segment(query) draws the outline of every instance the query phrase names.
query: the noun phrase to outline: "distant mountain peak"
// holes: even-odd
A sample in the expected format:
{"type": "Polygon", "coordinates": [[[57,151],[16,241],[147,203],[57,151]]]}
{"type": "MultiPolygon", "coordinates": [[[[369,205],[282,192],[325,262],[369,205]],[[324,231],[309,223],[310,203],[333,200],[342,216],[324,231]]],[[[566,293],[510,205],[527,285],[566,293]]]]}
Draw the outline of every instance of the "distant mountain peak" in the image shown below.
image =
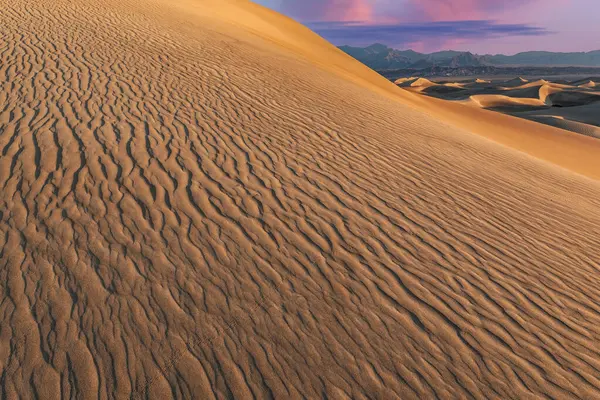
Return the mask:
{"type": "Polygon", "coordinates": [[[511,65],[522,66],[577,66],[600,67],[600,51],[563,53],[540,51],[521,52],[511,56],[500,54],[493,55],[489,54],[480,55],[467,51],[444,50],[427,54],[419,53],[413,50],[397,50],[380,43],[375,43],[366,47],[341,46],[340,49],[372,68],[378,70],[409,68],[422,69],[437,67],[449,67],[453,68],[485,66],[507,66],[511,65]]]}
{"type": "Polygon", "coordinates": [[[385,45],[380,43],[375,43],[371,45],[365,48],[368,49],[373,50],[384,51],[390,49],[389,47],[385,45]]]}

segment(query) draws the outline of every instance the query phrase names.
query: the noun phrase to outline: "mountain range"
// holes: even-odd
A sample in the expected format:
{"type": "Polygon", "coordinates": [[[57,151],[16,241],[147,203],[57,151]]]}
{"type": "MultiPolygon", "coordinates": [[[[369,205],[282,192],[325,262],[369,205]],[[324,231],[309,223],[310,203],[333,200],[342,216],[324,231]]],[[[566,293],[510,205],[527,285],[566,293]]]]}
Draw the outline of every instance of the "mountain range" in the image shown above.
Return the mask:
{"type": "Polygon", "coordinates": [[[539,51],[522,52],[511,56],[501,54],[491,55],[480,55],[469,52],[451,51],[453,50],[435,52],[429,54],[421,53],[411,50],[397,50],[379,43],[365,47],[339,46],[340,49],[373,69],[378,70],[407,68],[424,69],[435,67],[448,67],[452,68],[465,67],[495,66],[581,66],[600,67],[600,51],[563,53],[539,51]]]}

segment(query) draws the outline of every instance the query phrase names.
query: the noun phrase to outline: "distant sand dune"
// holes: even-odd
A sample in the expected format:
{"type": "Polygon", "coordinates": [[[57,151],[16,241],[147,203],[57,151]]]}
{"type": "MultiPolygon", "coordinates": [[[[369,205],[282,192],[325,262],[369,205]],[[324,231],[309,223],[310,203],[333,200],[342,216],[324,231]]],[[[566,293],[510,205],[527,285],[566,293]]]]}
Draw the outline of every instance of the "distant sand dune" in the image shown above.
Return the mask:
{"type": "Polygon", "coordinates": [[[529,121],[415,94],[398,88],[292,20],[243,0],[7,0],[0,9],[0,77],[0,375],[1,399],[303,399],[484,399],[600,398],[600,174],[597,139],[529,121]]]}
{"type": "MultiPolygon", "coordinates": [[[[570,88],[574,87],[570,85],[554,83],[543,79],[542,79],[526,83],[522,85],[515,87],[511,87],[511,90],[517,89],[521,89],[535,87],[545,87],[549,86],[551,87],[564,89],[565,88],[570,88]]],[[[507,86],[505,85],[503,84],[503,86],[507,86]]]]}
{"type": "MultiPolygon", "coordinates": [[[[591,103],[586,105],[567,107],[559,107],[561,108],[554,107],[550,109],[552,115],[558,117],[591,125],[600,126],[600,122],[599,103],[591,103]]],[[[520,116],[532,116],[549,115],[549,109],[541,109],[539,110],[533,110],[517,114],[520,116]]]]}
{"type": "Polygon", "coordinates": [[[502,87],[509,88],[521,87],[522,86],[528,83],[529,81],[523,78],[519,77],[502,83],[502,87]]]}
{"type": "Polygon", "coordinates": [[[404,80],[400,79],[395,82],[402,87],[410,88],[413,92],[419,92],[436,85],[438,85],[424,78],[408,78],[404,80]]]}
{"type": "Polygon", "coordinates": [[[568,120],[563,117],[551,115],[536,115],[529,118],[535,120],[553,126],[579,133],[585,135],[597,138],[600,138],[600,127],[575,121],[568,120]]]}
{"type": "MultiPolygon", "coordinates": [[[[593,78],[588,78],[571,82],[557,83],[542,79],[529,82],[522,78],[518,78],[505,81],[495,81],[483,84],[464,82],[429,81],[428,86],[416,92],[463,105],[471,106],[471,110],[481,108],[509,114],[573,132],[596,138],[598,136],[596,128],[600,128],[600,91],[595,90],[593,78]]],[[[565,166],[570,165],[570,169],[576,170],[589,176],[590,169],[583,166],[573,159],[559,159],[559,152],[538,150],[538,144],[524,145],[530,142],[521,135],[516,135],[514,141],[508,138],[514,135],[506,130],[501,135],[496,127],[488,137],[533,155],[565,166]]],[[[463,118],[463,122],[469,124],[468,129],[479,133],[490,131],[481,126],[477,127],[475,120],[484,121],[490,118],[474,114],[469,110],[468,117],[463,118]]],[[[588,143],[573,153],[579,157],[586,151],[585,146],[592,145],[594,149],[586,155],[587,162],[592,162],[597,156],[596,144],[588,143]]],[[[567,137],[558,137],[556,132],[551,134],[547,131],[541,135],[553,135],[547,143],[555,143],[567,137]]],[[[532,128],[518,127],[506,120],[502,120],[501,125],[510,127],[514,131],[532,128]]],[[[454,106],[449,103],[439,105],[443,113],[449,112],[448,108],[454,106]]],[[[448,115],[447,121],[456,117],[448,115]]],[[[458,108],[455,113],[462,113],[458,108]]],[[[600,167],[594,165],[593,170],[600,167]]],[[[431,107],[430,102],[426,107],[431,107]]]]}
{"type": "Polygon", "coordinates": [[[562,107],[567,107],[578,106],[600,102],[600,93],[579,92],[573,91],[567,91],[555,90],[547,94],[548,100],[549,105],[558,105],[562,107]]]}
{"type": "Polygon", "coordinates": [[[419,78],[413,77],[408,77],[404,78],[401,78],[397,79],[394,83],[398,85],[406,83],[410,81],[410,83],[411,83],[417,80],[419,78]]]}
{"type": "Polygon", "coordinates": [[[515,98],[499,95],[474,95],[469,98],[470,101],[466,104],[472,103],[479,107],[486,108],[509,107],[534,106],[540,107],[546,105],[541,99],[525,98],[515,98]]]}
{"type": "Polygon", "coordinates": [[[598,86],[598,82],[600,82],[600,77],[589,77],[587,78],[578,80],[570,83],[571,85],[586,88],[593,88],[598,86]]]}

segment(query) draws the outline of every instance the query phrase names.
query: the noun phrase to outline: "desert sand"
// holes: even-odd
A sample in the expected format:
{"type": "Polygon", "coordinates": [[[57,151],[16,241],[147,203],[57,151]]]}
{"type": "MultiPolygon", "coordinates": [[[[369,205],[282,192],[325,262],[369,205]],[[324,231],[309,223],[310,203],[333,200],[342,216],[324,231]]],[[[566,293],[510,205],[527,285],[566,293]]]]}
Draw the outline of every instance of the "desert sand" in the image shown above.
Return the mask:
{"type": "Polygon", "coordinates": [[[7,0],[1,9],[0,86],[0,398],[126,399],[327,398],[335,399],[600,398],[600,169],[597,139],[514,117],[411,93],[395,86],[290,19],[243,0],[7,0]]]}
{"type": "Polygon", "coordinates": [[[396,81],[396,85],[414,93],[424,94],[443,99],[450,100],[477,107],[496,111],[542,123],[600,139],[600,88],[596,83],[597,78],[589,78],[577,80],[564,84],[542,79],[530,81],[520,77],[506,81],[501,80],[489,81],[478,78],[461,82],[433,81],[422,78],[403,78],[396,81]]]}

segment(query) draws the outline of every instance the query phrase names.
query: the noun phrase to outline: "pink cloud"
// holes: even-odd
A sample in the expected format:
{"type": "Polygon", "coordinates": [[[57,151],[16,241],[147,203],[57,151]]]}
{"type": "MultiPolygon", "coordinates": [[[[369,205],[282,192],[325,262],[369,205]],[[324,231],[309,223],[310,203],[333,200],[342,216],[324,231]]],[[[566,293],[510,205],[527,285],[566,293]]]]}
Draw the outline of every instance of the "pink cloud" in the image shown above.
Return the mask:
{"type": "Polygon", "coordinates": [[[287,14],[304,21],[352,21],[371,22],[374,14],[373,2],[368,0],[303,0],[301,1],[284,1],[282,5],[282,11],[287,14]]]}
{"type": "Polygon", "coordinates": [[[416,20],[427,21],[448,21],[471,20],[488,19],[496,13],[502,13],[506,10],[513,10],[518,7],[531,3],[539,2],[541,0],[409,0],[408,4],[403,13],[405,18],[412,21],[416,20]]]}
{"type": "Polygon", "coordinates": [[[341,21],[371,21],[373,17],[373,7],[369,4],[368,0],[341,0],[337,3],[347,3],[341,21]]]}
{"type": "Polygon", "coordinates": [[[339,21],[343,22],[356,21],[371,23],[416,22],[454,21],[467,20],[497,20],[505,17],[516,20],[506,22],[518,22],[523,14],[530,17],[538,13],[541,5],[547,8],[549,4],[553,7],[559,4],[572,2],[574,0],[281,0],[280,10],[286,14],[304,22],[327,21],[339,21]]]}

